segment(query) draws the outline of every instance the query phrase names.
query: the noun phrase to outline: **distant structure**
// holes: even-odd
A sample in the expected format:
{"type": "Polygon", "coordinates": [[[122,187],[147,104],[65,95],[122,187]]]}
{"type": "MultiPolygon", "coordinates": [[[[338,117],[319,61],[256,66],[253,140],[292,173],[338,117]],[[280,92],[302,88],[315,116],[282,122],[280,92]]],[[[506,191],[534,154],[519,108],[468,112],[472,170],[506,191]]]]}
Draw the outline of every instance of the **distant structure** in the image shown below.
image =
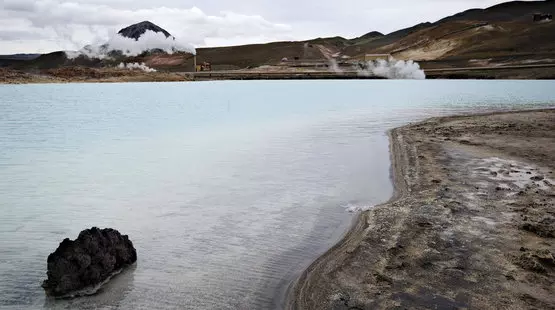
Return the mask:
{"type": "Polygon", "coordinates": [[[553,20],[553,18],[552,14],[548,14],[536,13],[535,15],[534,13],[533,20],[534,22],[551,21],[553,20]]]}
{"type": "MultiPolygon", "coordinates": [[[[202,64],[198,65],[196,65],[195,71],[197,72],[208,71],[212,71],[212,68],[211,63],[207,62],[203,62],[202,64]]],[[[196,61],[195,62],[196,64],[196,61]]]]}

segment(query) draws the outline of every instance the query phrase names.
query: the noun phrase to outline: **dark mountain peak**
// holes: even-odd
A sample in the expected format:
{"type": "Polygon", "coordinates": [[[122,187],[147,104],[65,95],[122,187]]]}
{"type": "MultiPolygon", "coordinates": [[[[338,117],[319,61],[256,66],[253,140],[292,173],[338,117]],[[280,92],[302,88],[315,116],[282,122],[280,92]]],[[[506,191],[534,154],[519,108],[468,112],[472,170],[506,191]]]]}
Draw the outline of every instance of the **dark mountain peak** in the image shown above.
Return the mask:
{"type": "Polygon", "coordinates": [[[153,31],[157,33],[162,32],[167,38],[171,36],[171,34],[162,28],[149,21],[144,21],[139,23],[134,24],[122,29],[117,33],[121,35],[128,38],[132,38],[136,40],[148,30],[153,31]]]}

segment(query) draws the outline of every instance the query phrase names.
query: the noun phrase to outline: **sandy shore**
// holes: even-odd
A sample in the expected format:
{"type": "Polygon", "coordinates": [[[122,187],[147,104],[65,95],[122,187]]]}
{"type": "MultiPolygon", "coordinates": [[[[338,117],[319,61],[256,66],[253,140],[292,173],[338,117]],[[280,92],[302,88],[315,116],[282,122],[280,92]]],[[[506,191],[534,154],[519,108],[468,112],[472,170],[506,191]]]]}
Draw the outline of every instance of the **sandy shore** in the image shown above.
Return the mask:
{"type": "Polygon", "coordinates": [[[555,110],[531,111],[437,118],[395,129],[390,132],[395,194],[389,202],[360,215],[356,224],[343,240],[312,264],[303,274],[291,290],[288,309],[555,309],[555,110]]]}

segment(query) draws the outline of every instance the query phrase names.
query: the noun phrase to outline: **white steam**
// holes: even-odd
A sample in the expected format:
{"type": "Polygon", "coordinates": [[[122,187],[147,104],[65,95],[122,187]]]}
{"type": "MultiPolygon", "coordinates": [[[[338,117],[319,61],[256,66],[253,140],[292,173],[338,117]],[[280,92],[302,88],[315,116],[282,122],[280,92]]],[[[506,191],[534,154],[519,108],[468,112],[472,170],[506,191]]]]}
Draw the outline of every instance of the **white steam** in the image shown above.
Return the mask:
{"type": "Polygon", "coordinates": [[[359,69],[357,74],[365,76],[376,76],[391,79],[415,79],[422,80],[426,78],[424,71],[420,68],[419,64],[411,60],[406,61],[402,60],[395,60],[393,57],[388,60],[381,59],[374,61],[370,61],[366,63],[364,69],[359,69]]]}
{"type": "Polygon", "coordinates": [[[145,63],[128,63],[126,64],[122,62],[116,67],[120,69],[136,70],[140,70],[146,72],[156,72],[156,70],[145,65],[145,63]]]}
{"type": "Polygon", "coordinates": [[[196,54],[195,48],[190,44],[179,42],[173,36],[167,37],[161,32],[155,32],[147,29],[137,40],[125,37],[119,34],[116,34],[105,43],[101,45],[88,45],[76,52],[66,52],[67,57],[72,59],[82,55],[92,58],[97,58],[101,59],[109,57],[109,54],[115,51],[119,51],[126,56],[136,56],[146,51],[157,49],[157,50],[161,50],[169,54],[176,52],[186,52],[196,54]]]}
{"type": "Polygon", "coordinates": [[[329,67],[330,71],[331,71],[337,74],[341,75],[343,74],[343,70],[339,67],[338,63],[335,58],[331,58],[330,60],[329,58],[329,67]]]}

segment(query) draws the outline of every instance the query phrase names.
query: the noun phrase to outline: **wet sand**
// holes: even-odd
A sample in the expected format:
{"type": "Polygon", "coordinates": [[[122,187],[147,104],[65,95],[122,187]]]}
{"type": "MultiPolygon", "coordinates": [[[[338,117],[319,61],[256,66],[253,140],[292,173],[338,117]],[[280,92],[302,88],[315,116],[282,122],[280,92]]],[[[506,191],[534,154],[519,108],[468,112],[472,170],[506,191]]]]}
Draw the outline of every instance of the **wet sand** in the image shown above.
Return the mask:
{"type": "Polygon", "coordinates": [[[290,292],[287,308],[295,309],[555,309],[555,114],[555,110],[530,111],[436,118],[390,131],[392,166],[395,194],[389,202],[362,214],[343,240],[318,259],[303,273],[290,292]]]}

